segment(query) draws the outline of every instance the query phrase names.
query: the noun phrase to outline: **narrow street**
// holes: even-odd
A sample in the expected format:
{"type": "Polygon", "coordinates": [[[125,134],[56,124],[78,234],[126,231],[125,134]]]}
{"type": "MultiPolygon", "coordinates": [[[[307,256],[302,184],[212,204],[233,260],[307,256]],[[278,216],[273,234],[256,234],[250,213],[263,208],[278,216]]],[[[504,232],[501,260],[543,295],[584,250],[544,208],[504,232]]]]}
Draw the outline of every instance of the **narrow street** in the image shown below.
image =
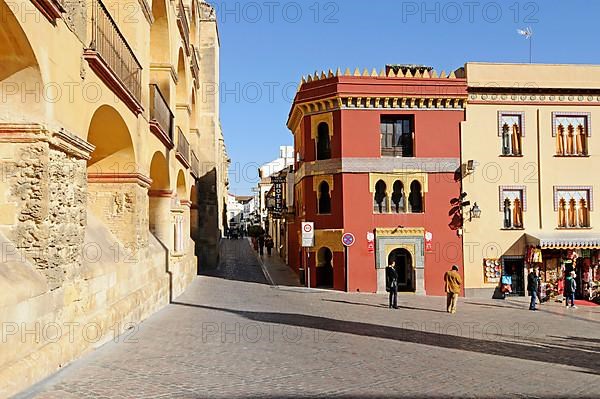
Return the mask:
{"type": "Polygon", "coordinates": [[[331,396],[410,397],[433,396],[503,397],[544,396],[595,396],[600,390],[600,311],[596,308],[565,309],[554,304],[542,305],[540,312],[529,312],[525,303],[515,300],[503,302],[460,298],[458,314],[450,315],[443,311],[445,299],[433,297],[399,296],[400,310],[388,310],[384,295],[350,294],[290,287],[273,287],[267,284],[259,262],[246,240],[224,240],[220,267],[197,278],[191,287],[171,304],[125,335],[87,355],[18,397],[23,398],[158,398],[331,396]]]}

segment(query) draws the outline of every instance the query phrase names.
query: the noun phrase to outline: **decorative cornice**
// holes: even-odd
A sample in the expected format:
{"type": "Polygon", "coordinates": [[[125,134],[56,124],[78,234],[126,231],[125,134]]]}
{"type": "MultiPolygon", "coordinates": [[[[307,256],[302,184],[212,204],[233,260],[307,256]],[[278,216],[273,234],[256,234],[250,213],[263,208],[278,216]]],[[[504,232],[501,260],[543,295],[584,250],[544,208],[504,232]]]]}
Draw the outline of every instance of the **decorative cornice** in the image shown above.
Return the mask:
{"type": "Polygon", "coordinates": [[[151,197],[162,198],[169,198],[169,199],[173,197],[173,191],[171,190],[149,190],[147,194],[151,197]]]}
{"type": "Polygon", "coordinates": [[[143,188],[150,188],[152,181],[152,179],[140,173],[88,173],[88,183],[116,184],[123,184],[130,183],[137,184],[143,188]]]}
{"type": "Polygon", "coordinates": [[[177,72],[172,64],[168,63],[151,63],[150,68],[151,71],[156,71],[169,72],[174,83],[177,84],[178,82],[178,77],[177,72]]]}
{"type": "Polygon", "coordinates": [[[47,142],[52,146],[59,149],[69,155],[80,159],[89,160],[91,153],[95,150],[95,146],[62,128],[51,130],[47,127],[41,124],[33,123],[18,124],[8,123],[0,123],[0,143],[26,143],[47,142]]]}
{"type": "Polygon", "coordinates": [[[372,94],[366,95],[359,94],[355,95],[333,96],[327,98],[295,104],[292,111],[287,126],[293,133],[304,116],[339,110],[354,110],[358,109],[365,110],[433,110],[450,111],[452,110],[463,111],[466,105],[466,97],[447,97],[436,95],[422,97],[386,96],[379,96],[372,94]]]}
{"type": "Polygon", "coordinates": [[[418,173],[455,173],[460,167],[460,158],[410,158],[382,157],[380,158],[348,158],[324,160],[311,162],[303,162],[294,175],[296,184],[306,177],[344,173],[372,173],[395,174],[418,173]]]}
{"type": "Polygon", "coordinates": [[[469,87],[469,92],[467,104],[483,104],[506,105],[516,104],[523,105],[567,105],[600,106],[600,91],[596,90],[588,92],[584,90],[572,91],[556,92],[549,89],[543,92],[521,91],[515,89],[512,91],[503,91],[499,88],[492,92],[477,89],[473,90],[469,87]]]}
{"type": "Polygon", "coordinates": [[[55,147],[60,149],[64,152],[77,158],[87,160],[91,159],[91,154],[95,149],[94,145],[61,128],[60,130],[52,133],[51,144],[55,147]]]}
{"type": "Polygon", "coordinates": [[[425,228],[415,227],[394,227],[390,228],[376,228],[375,231],[376,236],[424,236],[425,232],[425,228]]]}

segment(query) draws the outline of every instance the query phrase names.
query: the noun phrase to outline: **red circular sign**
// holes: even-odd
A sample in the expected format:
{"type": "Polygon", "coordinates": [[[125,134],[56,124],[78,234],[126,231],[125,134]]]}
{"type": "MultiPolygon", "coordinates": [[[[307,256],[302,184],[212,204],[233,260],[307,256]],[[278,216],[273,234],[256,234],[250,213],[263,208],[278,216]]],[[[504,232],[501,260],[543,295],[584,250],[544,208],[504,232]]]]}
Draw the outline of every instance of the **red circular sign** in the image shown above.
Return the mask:
{"type": "Polygon", "coordinates": [[[308,233],[308,232],[312,231],[312,226],[310,224],[306,224],[304,227],[304,231],[308,233]]]}
{"type": "Polygon", "coordinates": [[[345,233],[342,238],[342,242],[345,246],[349,247],[353,245],[355,241],[355,236],[351,233],[345,233]]]}

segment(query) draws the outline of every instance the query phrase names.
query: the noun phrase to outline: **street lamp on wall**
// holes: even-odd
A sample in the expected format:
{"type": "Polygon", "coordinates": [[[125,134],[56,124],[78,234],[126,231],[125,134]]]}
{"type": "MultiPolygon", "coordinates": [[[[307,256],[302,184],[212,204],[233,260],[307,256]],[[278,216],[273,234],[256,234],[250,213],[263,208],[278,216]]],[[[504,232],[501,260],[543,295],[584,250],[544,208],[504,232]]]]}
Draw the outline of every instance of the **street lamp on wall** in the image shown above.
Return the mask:
{"type": "Polygon", "coordinates": [[[469,221],[472,221],[472,219],[479,219],[481,216],[481,210],[477,204],[478,203],[474,203],[473,207],[470,209],[469,214],[469,221]]]}

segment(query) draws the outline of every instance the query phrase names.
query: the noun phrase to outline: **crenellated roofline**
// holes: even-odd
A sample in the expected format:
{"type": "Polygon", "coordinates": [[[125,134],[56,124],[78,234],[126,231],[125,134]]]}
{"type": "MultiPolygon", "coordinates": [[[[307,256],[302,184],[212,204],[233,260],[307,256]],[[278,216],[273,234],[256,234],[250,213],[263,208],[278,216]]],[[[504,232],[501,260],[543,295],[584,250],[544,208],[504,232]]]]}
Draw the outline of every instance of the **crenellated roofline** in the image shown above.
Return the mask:
{"type": "Polygon", "coordinates": [[[295,132],[302,118],[307,115],[344,109],[369,109],[373,110],[384,109],[407,110],[464,110],[467,97],[467,86],[463,68],[448,74],[444,71],[440,74],[433,70],[422,69],[413,74],[410,68],[393,68],[387,67],[379,72],[375,69],[370,72],[366,69],[361,73],[359,67],[352,73],[348,67],[343,74],[339,68],[334,73],[332,70],[317,72],[301,79],[287,123],[289,130],[295,132]]]}

